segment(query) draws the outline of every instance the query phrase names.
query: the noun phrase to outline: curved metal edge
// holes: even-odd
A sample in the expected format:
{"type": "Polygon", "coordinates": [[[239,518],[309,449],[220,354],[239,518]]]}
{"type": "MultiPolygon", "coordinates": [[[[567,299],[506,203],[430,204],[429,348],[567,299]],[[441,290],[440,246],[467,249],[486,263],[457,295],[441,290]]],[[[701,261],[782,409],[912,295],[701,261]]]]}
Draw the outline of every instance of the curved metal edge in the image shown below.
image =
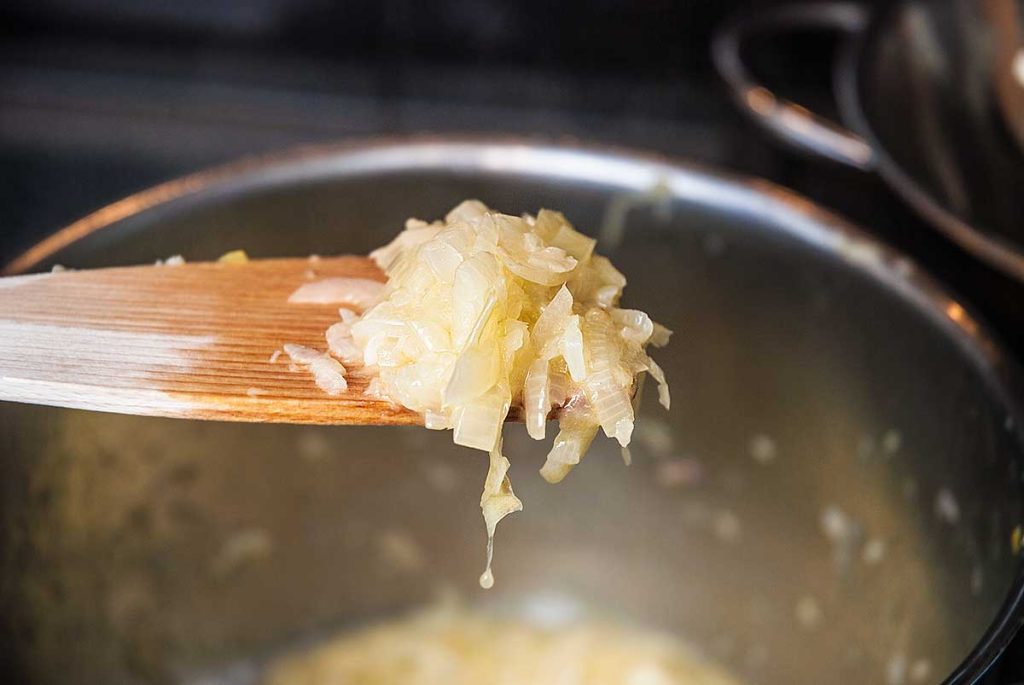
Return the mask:
{"type": "MultiPolygon", "coordinates": [[[[607,146],[583,145],[574,140],[510,137],[445,135],[361,139],[328,146],[307,146],[268,156],[247,159],[158,185],[94,212],[37,244],[6,267],[5,274],[22,273],[76,240],[108,228],[133,215],[189,200],[201,192],[221,195],[307,176],[318,167],[348,174],[370,170],[382,172],[416,169],[483,170],[580,180],[624,186],[643,192],[658,184],[668,186],[674,196],[717,203],[728,202],[732,209],[764,221],[765,217],[805,243],[826,252],[883,283],[947,332],[983,373],[990,388],[1012,419],[1018,441],[1024,444],[1024,414],[1020,402],[1024,395],[1024,376],[984,324],[934,278],[919,269],[910,259],[880,242],[851,223],[790,190],[764,180],[712,170],[655,154],[607,146]]],[[[964,685],[976,682],[990,667],[1024,623],[1024,569],[1021,565],[1004,602],[982,639],[943,684],[964,685]]]]}
{"type": "Polygon", "coordinates": [[[888,153],[872,127],[863,108],[860,96],[864,58],[882,26],[889,22],[902,7],[902,3],[894,3],[889,8],[873,17],[867,29],[849,41],[838,58],[834,78],[837,99],[844,122],[873,149],[875,166],[878,172],[903,199],[924,219],[972,255],[1012,277],[1024,282],[1024,246],[1015,245],[997,237],[988,235],[970,225],[966,220],[947,209],[933,196],[922,188],[888,153]]]}
{"type": "MultiPolygon", "coordinates": [[[[865,56],[882,28],[903,8],[899,2],[894,4],[875,15],[866,30],[845,46],[837,61],[834,78],[837,100],[843,120],[874,149],[877,171],[890,185],[918,214],[950,239],[976,257],[1009,276],[1024,282],[1024,250],[982,233],[946,209],[914,181],[887,152],[869,122],[860,97],[861,72],[865,56]]],[[[1000,611],[975,648],[944,681],[942,685],[972,685],[980,681],[1024,626],[1024,561],[1018,567],[1017,576],[1000,611]]],[[[1010,417],[1019,442],[1024,440],[1024,419],[1019,404],[1012,399],[1024,397],[1024,381],[1017,365],[1009,359],[1003,359],[1006,371],[1004,388],[996,388],[997,392],[1007,391],[1008,406],[1016,409],[1010,417]]],[[[991,345],[995,339],[990,332],[982,331],[979,338],[991,345]]]]}
{"type": "Polygon", "coordinates": [[[868,9],[857,3],[836,1],[786,5],[756,12],[741,12],[728,19],[716,32],[712,40],[712,58],[719,74],[728,87],[733,100],[749,117],[783,142],[800,151],[823,157],[865,171],[874,168],[874,151],[862,138],[840,125],[774,93],[755,79],[745,65],[741,56],[742,47],[750,35],[759,32],[778,32],[801,28],[842,30],[850,39],[860,33],[868,23],[868,9]]]}

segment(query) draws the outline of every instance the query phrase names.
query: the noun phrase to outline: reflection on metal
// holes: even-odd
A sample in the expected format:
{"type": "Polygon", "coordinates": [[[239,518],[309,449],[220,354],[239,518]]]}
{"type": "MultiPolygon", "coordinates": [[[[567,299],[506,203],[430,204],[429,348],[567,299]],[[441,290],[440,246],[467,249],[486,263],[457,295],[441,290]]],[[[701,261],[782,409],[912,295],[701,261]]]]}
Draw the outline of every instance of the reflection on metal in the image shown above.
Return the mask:
{"type": "Polygon", "coordinates": [[[795,148],[862,169],[876,169],[916,212],[964,249],[1006,273],[1024,282],[1023,194],[1018,191],[1024,182],[1024,91],[1019,72],[1024,70],[1019,0],[924,0],[896,4],[868,20],[867,7],[842,1],[796,3],[739,15],[721,28],[712,45],[715,64],[741,108],[768,131],[795,148]],[[834,88],[844,126],[796,108],[769,92],[767,98],[739,56],[743,42],[756,33],[780,34],[797,29],[834,30],[848,34],[834,67],[834,88]],[[903,35],[906,24],[918,25],[912,36],[903,35]]]}
{"type": "Polygon", "coordinates": [[[761,116],[769,116],[774,110],[777,104],[777,100],[773,93],[763,86],[756,86],[747,90],[745,98],[748,107],[761,116]]]}
{"type": "Polygon", "coordinates": [[[763,126],[785,142],[798,149],[820,155],[862,169],[871,169],[874,165],[873,151],[861,138],[840,125],[776,95],[763,85],[757,83],[742,60],[741,49],[749,37],[758,33],[810,28],[838,30],[853,35],[862,31],[867,21],[866,10],[857,4],[839,2],[831,3],[798,4],[769,9],[761,8],[758,12],[739,16],[725,26],[714,38],[713,55],[718,70],[730,88],[736,101],[763,126]]]}
{"type": "Polygon", "coordinates": [[[977,334],[978,328],[977,324],[973,318],[956,302],[952,302],[947,305],[946,312],[947,316],[969,334],[973,335],[977,334]]]}

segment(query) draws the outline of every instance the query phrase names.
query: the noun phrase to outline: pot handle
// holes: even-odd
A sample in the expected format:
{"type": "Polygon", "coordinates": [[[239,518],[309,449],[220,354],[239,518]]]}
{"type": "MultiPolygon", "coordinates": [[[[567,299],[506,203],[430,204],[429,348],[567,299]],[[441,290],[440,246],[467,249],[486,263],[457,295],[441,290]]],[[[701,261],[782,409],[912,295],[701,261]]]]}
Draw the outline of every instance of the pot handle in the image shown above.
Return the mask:
{"type": "Polygon", "coordinates": [[[846,128],[793,102],[780,97],[754,79],[741,58],[741,49],[749,36],[762,32],[778,33],[799,28],[838,30],[853,37],[862,33],[867,25],[868,13],[866,8],[854,2],[829,2],[799,3],[733,16],[715,35],[712,46],[713,59],[718,71],[730,89],[739,106],[764,128],[794,147],[863,170],[874,168],[875,156],[869,144],[846,128]]]}

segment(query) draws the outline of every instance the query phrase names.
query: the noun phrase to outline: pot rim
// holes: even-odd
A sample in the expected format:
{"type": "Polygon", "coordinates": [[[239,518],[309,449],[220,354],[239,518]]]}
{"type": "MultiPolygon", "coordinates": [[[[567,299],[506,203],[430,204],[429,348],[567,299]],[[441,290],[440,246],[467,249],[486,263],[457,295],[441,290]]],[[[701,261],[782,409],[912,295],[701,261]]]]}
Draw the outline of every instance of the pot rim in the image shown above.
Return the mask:
{"type": "MultiPolygon", "coordinates": [[[[847,267],[862,272],[902,298],[944,331],[982,372],[989,390],[1009,413],[1019,443],[1024,444],[1024,413],[1016,399],[1024,398],[1024,375],[985,324],[971,313],[971,308],[909,259],[855,225],[794,192],[766,180],[720,171],[658,154],[611,146],[585,144],[575,140],[506,136],[418,136],[362,138],[334,144],[305,146],[269,155],[248,158],[159,184],[99,209],[37,243],[7,265],[2,272],[7,275],[28,272],[73,243],[146,212],[173,211],[178,205],[209,196],[222,196],[329,173],[337,175],[434,169],[511,173],[623,186],[645,192],[658,184],[668,187],[674,197],[686,197],[768,218],[791,236],[842,261],[847,267]]],[[[979,679],[1008,645],[1024,621],[1024,565],[1018,564],[1017,574],[997,614],[979,642],[945,681],[945,685],[966,685],[979,679]]]]}

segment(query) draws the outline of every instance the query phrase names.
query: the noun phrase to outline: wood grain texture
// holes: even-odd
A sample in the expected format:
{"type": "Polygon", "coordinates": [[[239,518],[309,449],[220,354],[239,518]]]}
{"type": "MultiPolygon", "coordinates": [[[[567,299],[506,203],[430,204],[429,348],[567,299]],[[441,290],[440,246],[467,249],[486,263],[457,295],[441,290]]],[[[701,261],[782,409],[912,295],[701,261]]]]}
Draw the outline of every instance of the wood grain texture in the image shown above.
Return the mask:
{"type": "Polygon", "coordinates": [[[344,256],[335,258],[258,260],[243,264],[192,263],[175,266],[142,266],[0,278],[0,400],[143,415],[217,420],[321,424],[406,425],[423,423],[419,415],[363,394],[370,377],[357,367],[347,373],[349,390],[333,398],[319,389],[305,367],[294,368],[285,354],[272,364],[270,356],[288,342],[326,351],[325,330],[339,319],[338,305],[290,304],[287,297],[303,284],[317,279],[338,276],[384,280],[384,276],[367,257],[344,256]]]}

